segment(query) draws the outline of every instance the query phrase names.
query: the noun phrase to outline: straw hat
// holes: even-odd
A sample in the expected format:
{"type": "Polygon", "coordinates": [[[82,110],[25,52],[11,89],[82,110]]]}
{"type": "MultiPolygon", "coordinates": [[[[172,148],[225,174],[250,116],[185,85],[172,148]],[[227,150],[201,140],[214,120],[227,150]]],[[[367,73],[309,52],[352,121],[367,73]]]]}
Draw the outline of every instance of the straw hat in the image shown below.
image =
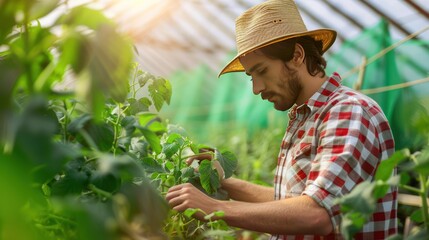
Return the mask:
{"type": "Polygon", "coordinates": [[[312,37],[316,40],[320,40],[324,43],[322,49],[324,53],[334,42],[336,37],[336,31],[329,29],[320,29],[308,31],[303,21],[294,0],[268,0],[249,9],[236,19],[236,42],[238,53],[224,68],[219,74],[220,77],[223,73],[245,71],[238,58],[245,54],[268,45],[292,38],[303,36],[308,36],[312,37]]]}

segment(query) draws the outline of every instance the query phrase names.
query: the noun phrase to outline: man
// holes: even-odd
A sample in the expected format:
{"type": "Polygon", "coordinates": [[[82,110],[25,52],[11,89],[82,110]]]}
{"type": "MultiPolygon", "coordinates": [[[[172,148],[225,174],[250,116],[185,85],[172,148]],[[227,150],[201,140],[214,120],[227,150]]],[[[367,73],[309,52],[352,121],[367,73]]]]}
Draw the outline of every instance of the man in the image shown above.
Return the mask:
{"type": "MultiPolygon", "coordinates": [[[[170,188],[166,198],[172,208],[181,212],[189,208],[200,208],[207,214],[219,210],[225,213],[224,220],[231,226],[272,234],[272,239],[342,239],[339,229],[341,222],[339,206],[334,204],[334,199],[348,193],[359,183],[366,180],[372,180],[380,161],[388,158],[394,151],[394,142],[389,125],[380,107],[371,99],[349,88],[342,86],[340,76],[336,73],[329,77],[325,75],[326,62],[321,55],[335,42],[336,32],[328,29],[307,31],[295,3],[291,0],[269,0],[251,8],[236,19],[236,29],[238,54],[220,73],[243,71],[252,78],[254,94],[260,94],[263,99],[272,102],[277,110],[284,111],[289,110],[289,123],[281,145],[274,182],[274,188],[264,187],[233,178],[222,180],[222,186],[234,201],[222,201],[210,198],[188,183],[170,188]]],[[[356,239],[383,239],[397,231],[396,214],[397,203],[396,196],[396,189],[392,188],[385,197],[377,202],[376,211],[364,228],[356,235],[356,239]]],[[[201,213],[197,218],[202,218],[201,213]]]]}

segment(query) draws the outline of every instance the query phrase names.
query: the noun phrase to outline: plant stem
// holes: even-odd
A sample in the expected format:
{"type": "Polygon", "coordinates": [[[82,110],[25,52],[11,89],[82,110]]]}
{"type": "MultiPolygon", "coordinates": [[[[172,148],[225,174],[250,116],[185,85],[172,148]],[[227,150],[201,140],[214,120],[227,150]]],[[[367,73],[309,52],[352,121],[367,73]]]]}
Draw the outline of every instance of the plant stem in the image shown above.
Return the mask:
{"type": "Polygon", "coordinates": [[[95,193],[104,197],[108,198],[112,198],[112,194],[108,192],[98,188],[94,185],[93,184],[89,184],[89,189],[90,189],[95,193]]]}
{"type": "MultiPolygon", "coordinates": [[[[27,53],[31,52],[30,47],[30,39],[28,25],[30,24],[29,21],[29,4],[24,4],[24,12],[23,27],[23,31],[24,51],[27,53]]],[[[29,92],[30,95],[34,92],[33,85],[33,79],[31,65],[32,63],[30,59],[28,59],[28,53],[24,58],[24,66],[26,77],[27,85],[29,92]]]]}
{"type": "Polygon", "coordinates": [[[138,68],[136,65],[133,78],[133,83],[131,87],[132,87],[133,91],[133,98],[136,98],[137,89],[136,91],[135,87],[137,84],[138,82],[137,80],[137,83],[134,81],[136,81],[136,77],[138,72],[138,68]]]}
{"type": "Polygon", "coordinates": [[[398,187],[404,189],[415,193],[420,195],[421,191],[422,190],[411,186],[399,184],[398,187]]]}
{"type": "Polygon", "coordinates": [[[116,149],[118,140],[119,125],[119,123],[121,116],[121,104],[119,103],[117,103],[117,107],[118,109],[116,122],[114,122],[114,137],[112,145],[113,154],[115,157],[116,153],[116,149]]]}
{"type": "Polygon", "coordinates": [[[80,128],[79,132],[88,144],[92,149],[98,152],[98,148],[97,146],[91,137],[85,130],[81,129],[80,128]]]}
{"type": "MultiPolygon", "coordinates": [[[[429,229],[429,215],[428,211],[429,209],[427,201],[428,188],[426,184],[425,184],[428,179],[425,179],[425,176],[422,174],[418,174],[420,185],[420,189],[418,192],[422,200],[422,211],[424,222],[424,226],[427,232],[429,229]]],[[[415,153],[411,155],[410,158],[416,165],[417,162],[417,156],[421,153],[415,153]]]]}
{"type": "MultiPolygon", "coordinates": [[[[184,159],[180,156],[182,156],[182,148],[180,148],[178,153],[179,159],[178,163],[175,169],[175,171],[180,171],[182,162],[184,159]]],[[[175,179],[175,181],[177,184],[181,184],[182,182],[181,183],[182,178],[181,180],[181,176],[180,174],[179,179],[175,179]]]]}
{"type": "Polygon", "coordinates": [[[421,189],[420,195],[422,199],[422,208],[425,225],[426,230],[429,230],[429,216],[428,209],[427,196],[428,190],[426,184],[424,184],[426,181],[425,177],[423,174],[419,174],[421,189]]]}
{"type": "Polygon", "coordinates": [[[48,217],[50,217],[60,221],[65,222],[72,225],[76,225],[76,222],[73,221],[64,217],[53,214],[48,214],[48,217]]]}
{"type": "Polygon", "coordinates": [[[62,102],[64,109],[64,121],[62,125],[63,133],[63,142],[66,143],[67,141],[67,127],[69,123],[69,117],[67,104],[65,100],[62,101],[62,102]]]}

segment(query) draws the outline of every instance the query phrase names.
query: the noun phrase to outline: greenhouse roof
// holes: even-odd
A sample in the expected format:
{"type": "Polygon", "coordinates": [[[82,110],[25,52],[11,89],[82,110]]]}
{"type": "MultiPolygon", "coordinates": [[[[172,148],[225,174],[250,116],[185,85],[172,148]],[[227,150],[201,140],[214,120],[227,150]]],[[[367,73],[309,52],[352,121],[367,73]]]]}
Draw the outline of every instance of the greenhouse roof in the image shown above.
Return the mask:
{"type": "MultiPolygon", "coordinates": [[[[259,0],[99,0],[93,5],[105,10],[106,14],[114,19],[119,23],[120,29],[133,39],[138,53],[138,60],[144,69],[156,75],[167,76],[178,71],[194,69],[197,65],[204,64],[216,72],[218,72],[227,60],[227,55],[235,53],[235,36],[234,32],[235,18],[248,8],[263,1],[259,0]]],[[[296,0],[308,29],[325,28],[335,29],[339,34],[336,42],[327,54],[335,53],[344,41],[358,35],[363,29],[373,26],[383,18],[388,21],[392,37],[397,40],[402,39],[429,26],[429,5],[426,0],[391,0],[387,1],[373,0],[364,1],[352,0],[296,0]]],[[[415,37],[419,39],[429,39],[429,31],[425,31],[415,37]]],[[[69,3],[88,2],[80,0],[70,0],[69,3]]]]}

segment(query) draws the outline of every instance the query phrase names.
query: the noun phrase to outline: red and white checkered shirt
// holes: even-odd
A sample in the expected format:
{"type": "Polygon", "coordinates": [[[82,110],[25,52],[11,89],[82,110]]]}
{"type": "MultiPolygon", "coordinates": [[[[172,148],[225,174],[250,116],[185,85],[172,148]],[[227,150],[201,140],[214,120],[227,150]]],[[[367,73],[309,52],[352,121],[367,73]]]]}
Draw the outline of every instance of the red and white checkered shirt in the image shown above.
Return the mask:
{"type": "MultiPolygon", "coordinates": [[[[381,160],[387,159],[394,151],[394,140],[387,120],[380,107],[372,99],[349,88],[341,85],[341,77],[335,72],[306,103],[300,106],[294,106],[289,113],[289,124],[281,145],[274,182],[276,200],[303,195],[308,195],[328,211],[335,231],[331,235],[325,236],[289,236],[273,235],[270,239],[342,239],[339,229],[341,218],[339,206],[334,204],[334,199],[348,193],[360,182],[373,179],[377,167],[381,160]]],[[[384,239],[388,236],[397,232],[397,188],[391,188],[385,197],[377,202],[376,211],[362,230],[356,235],[354,239],[384,239]]]]}

